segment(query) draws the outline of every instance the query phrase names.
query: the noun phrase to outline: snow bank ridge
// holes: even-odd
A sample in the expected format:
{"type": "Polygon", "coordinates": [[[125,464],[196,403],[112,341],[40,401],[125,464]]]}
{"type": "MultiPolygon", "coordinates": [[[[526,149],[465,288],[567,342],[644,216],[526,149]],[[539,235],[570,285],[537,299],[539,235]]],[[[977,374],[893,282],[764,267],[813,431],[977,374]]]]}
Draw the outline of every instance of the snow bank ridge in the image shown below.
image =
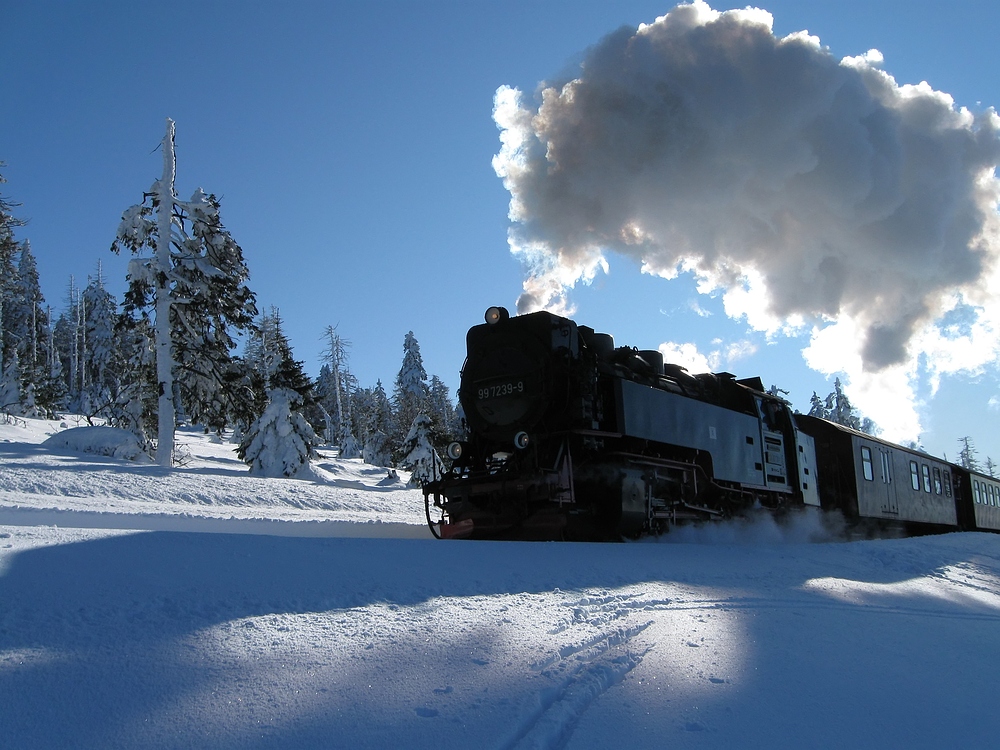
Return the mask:
{"type": "Polygon", "coordinates": [[[145,452],[135,435],[123,429],[104,426],[70,428],[51,436],[42,443],[45,448],[87,453],[143,463],[152,463],[151,459],[145,452]]]}

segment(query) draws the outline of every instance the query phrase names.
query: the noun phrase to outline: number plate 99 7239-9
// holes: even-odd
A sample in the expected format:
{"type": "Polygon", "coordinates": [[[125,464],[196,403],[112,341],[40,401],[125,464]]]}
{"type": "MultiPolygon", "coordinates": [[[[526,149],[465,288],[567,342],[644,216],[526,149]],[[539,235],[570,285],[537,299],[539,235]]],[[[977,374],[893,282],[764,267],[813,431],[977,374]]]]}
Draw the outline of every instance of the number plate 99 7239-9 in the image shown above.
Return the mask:
{"type": "Polygon", "coordinates": [[[506,381],[482,386],[477,389],[477,396],[479,400],[484,400],[524,393],[525,389],[523,381],[506,381]]]}

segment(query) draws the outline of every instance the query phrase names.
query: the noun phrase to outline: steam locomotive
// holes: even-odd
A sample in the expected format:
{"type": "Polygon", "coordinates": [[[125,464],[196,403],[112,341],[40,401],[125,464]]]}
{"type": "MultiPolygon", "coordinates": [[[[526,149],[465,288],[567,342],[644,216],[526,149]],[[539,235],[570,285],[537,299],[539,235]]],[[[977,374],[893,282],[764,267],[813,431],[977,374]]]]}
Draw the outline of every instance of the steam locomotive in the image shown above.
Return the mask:
{"type": "Polygon", "coordinates": [[[503,307],[490,307],[485,322],[470,329],[459,394],[469,438],[449,445],[450,470],[423,488],[427,521],[435,537],[453,538],[612,540],[666,532],[673,525],[735,517],[759,506],[779,512],[804,506],[842,512],[850,524],[923,533],[962,529],[1000,531],[1000,481],[824,420],[792,413],[787,402],[765,390],[759,378],[739,379],[727,372],[690,375],[683,367],[664,362],[661,352],[616,346],[612,337],[546,311],[511,317],[503,307]]]}

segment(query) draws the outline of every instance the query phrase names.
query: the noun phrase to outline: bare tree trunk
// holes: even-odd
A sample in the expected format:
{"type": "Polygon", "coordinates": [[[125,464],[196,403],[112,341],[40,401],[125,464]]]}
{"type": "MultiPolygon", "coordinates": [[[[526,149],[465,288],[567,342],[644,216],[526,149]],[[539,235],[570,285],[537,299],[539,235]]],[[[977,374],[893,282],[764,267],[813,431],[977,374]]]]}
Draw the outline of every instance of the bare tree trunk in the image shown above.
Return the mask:
{"type": "Polygon", "coordinates": [[[158,269],[156,276],[155,303],[155,349],[158,386],[158,436],[156,459],[158,466],[171,467],[176,419],[173,398],[173,363],[170,332],[170,288],[168,274],[171,262],[171,244],[175,173],[176,165],[174,151],[174,122],[168,118],[166,134],[163,141],[163,175],[157,184],[156,193],[158,203],[156,256],[158,269]]]}

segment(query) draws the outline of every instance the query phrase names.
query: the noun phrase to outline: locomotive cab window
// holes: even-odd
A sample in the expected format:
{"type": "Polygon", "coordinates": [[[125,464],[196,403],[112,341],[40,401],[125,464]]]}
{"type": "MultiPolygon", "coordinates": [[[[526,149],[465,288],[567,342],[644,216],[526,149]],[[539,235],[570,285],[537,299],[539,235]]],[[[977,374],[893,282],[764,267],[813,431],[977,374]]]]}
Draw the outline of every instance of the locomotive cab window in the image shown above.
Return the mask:
{"type": "Polygon", "coordinates": [[[871,448],[862,445],[861,450],[864,480],[873,481],[874,477],[871,448]]]}
{"type": "Polygon", "coordinates": [[[911,475],[911,485],[913,490],[919,491],[920,487],[919,470],[917,462],[911,460],[909,463],[911,475]]]}

